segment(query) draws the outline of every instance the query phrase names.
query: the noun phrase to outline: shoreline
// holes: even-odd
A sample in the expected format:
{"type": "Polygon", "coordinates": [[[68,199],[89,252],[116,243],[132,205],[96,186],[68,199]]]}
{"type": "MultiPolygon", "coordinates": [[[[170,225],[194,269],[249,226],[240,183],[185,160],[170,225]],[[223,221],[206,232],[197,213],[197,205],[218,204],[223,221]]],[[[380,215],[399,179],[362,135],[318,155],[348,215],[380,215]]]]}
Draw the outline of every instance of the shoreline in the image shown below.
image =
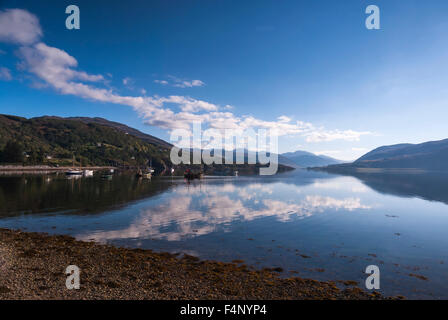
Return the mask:
{"type": "Polygon", "coordinates": [[[240,261],[233,263],[226,263],[215,261],[204,261],[192,256],[166,253],[156,253],[150,250],[122,248],[90,242],[78,241],[71,237],[0,229],[0,270],[2,274],[0,281],[0,299],[106,299],[169,300],[178,299],[213,300],[305,300],[309,299],[328,300],[377,300],[386,298],[377,293],[366,292],[354,286],[354,281],[331,281],[325,282],[295,277],[282,279],[276,271],[267,269],[257,270],[245,265],[240,261]],[[81,271],[81,288],[77,290],[68,290],[65,285],[66,278],[65,270],[68,265],[77,265],[81,271]],[[337,283],[344,287],[339,289],[337,283]]]}
{"type": "Polygon", "coordinates": [[[96,166],[74,167],[65,166],[61,167],[54,167],[45,165],[27,166],[7,165],[3,165],[5,166],[0,165],[0,172],[26,172],[33,171],[35,172],[40,171],[44,172],[65,171],[70,170],[74,168],[82,170],[100,170],[117,169],[116,167],[110,166],[96,166]]]}

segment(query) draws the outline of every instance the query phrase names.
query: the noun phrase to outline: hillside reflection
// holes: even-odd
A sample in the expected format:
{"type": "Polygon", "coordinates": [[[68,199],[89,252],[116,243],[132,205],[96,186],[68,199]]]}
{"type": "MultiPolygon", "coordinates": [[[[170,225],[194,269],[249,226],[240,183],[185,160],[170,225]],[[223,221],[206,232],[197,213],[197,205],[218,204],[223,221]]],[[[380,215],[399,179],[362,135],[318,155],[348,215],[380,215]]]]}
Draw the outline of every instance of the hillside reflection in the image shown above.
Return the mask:
{"type": "Polygon", "coordinates": [[[82,177],[77,179],[67,177],[63,174],[46,175],[0,176],[0,217],[10,217],[22,214],[61,212],[72,214],[88,214],[99,213],[128,203],[135,200],[153,196],[162,192],[171,186],[167,183],[154,183],[148,180],[137,179],[131,174],[115,174],[111,180],[103,179],[99,173],[94,177],[86,178],[82,177]]]}
{"type": "Polygon", "coordinates": [[[404,171],[400,172],[369,172],[355,171],[350,173],[343,173],[343,175],[356,177],[367,186],[383,194],[387,194],[402,197],[415,197],[427,200],[443,202],[443,203],[448,204],[448,173],[404,171]]]}

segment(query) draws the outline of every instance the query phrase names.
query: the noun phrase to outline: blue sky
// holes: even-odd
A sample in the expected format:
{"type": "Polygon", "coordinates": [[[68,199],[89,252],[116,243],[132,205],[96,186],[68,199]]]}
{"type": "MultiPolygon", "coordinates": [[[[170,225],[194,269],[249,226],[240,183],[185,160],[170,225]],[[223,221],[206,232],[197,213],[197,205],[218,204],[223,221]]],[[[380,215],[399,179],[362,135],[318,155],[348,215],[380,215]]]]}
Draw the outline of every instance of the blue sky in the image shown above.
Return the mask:
{"type": "Polygon", "coordinates": [[[446,121],[448,113],[448,44],[446,37],[448,26],[448,1],[357,0],[335,1],[313,0],[233,1],[229,0],[133,1],[16,1],[2,0],[0,6],[0,112],[28,117],[47,115],[70,116],[95,116],[121,122],[167,140],[171,129],[197,115],[213,124],[244,126],[279,127],[279,147],[281,152],[304,150],[324,154],[350,161],[378,146],[406,142],[414,143],[447,138],[446,121]],[[81,30],[65,29],[65,7],[71,4],[79,5],[81,13],[81,30]],[[381,9],[381,30],[365,29],[365,7],[376,4],[381,9]],[[22,9],[19,26],[9,23],[14,8],[22,9]]]}

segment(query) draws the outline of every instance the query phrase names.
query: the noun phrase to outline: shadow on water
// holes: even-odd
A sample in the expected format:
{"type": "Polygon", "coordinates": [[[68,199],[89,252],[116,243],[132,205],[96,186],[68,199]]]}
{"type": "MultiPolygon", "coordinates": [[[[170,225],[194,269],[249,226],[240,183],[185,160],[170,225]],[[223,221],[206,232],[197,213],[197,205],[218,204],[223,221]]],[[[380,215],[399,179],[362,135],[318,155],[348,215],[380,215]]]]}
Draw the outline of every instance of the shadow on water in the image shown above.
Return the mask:
{"type": "Polygon", "coordinates": [[[94,214],[120,207],[130,202],[157,195],[168,189],[171,185],[168,181],[161,183],[149,180],[139,179],[130,173],[115,174],[112,179],[103,179],[99,173],[92,177],[75,179],[67,177],[63,174],[0,176],[0,217],[11,217],[23,214],[62,212],[69,214],[94,214]]]}

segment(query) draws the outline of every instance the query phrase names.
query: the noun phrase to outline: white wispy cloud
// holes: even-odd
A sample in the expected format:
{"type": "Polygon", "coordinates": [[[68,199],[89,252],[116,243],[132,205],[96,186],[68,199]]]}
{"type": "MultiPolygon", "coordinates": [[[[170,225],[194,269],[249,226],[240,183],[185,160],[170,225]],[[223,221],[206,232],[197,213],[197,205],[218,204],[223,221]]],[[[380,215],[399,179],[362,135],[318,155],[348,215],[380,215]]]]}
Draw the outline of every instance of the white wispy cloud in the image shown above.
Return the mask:
{"type": "Polygon", "coordinates": [[[154,82],[162,85],[168,85],[169,83],[168,81],[164,80],[156,80],[158,79],[154,80],[154,82]]]}
{"type": "MultiPolygon", "coordinates": [[[[289,117],[283,115],[272,121],[266,121],[250,116],[238,116],[228,110],[233,109],[230,105],[222,106],[205,101],[186,96],[176,95],[162,97],[155,95],[146,97],[146,91],[142,92],[143,96],[128,96],[119,94],[110,88],[104,88],[106,81],[103,75],[91,74],[84,71],[77,70],[78,61],[62,49],[49,46],[41,41],[43,33],[37,17],[26,11],[19,9],[0,10],[0,41],[18,44],[19,48],[17,52],[20,59],[20,69],[28,72],[34,75],[42,86],[48,86],[62,94],[72,95],[99,102],[111,103],[130,106],[142,117],[146,124],[170,130],[178,128],[189,129],[193,121],[200,121],[210,128],[221,129],[235,129],[260,128],[271,129],[277,136],[296,134],[303,136],[309,142],[317,142],[339,140],[358,141],[362,135],[371,134],[367,132],[359,132],[351,130],[328,130],[303,121],[295,121],[289,117]]],[[[185,87],[204,86],[203,82],[199,80],[183,80],[170,76],[170,82],[163,80],[155,80],[162,84],[173,84],[178,87],[185,87]]],[[[131,79],[126,77],[122,81],[124,85],[129,85],[131,79]]]]}
{"type": "Polygon", "coordinates": [[[168,77],[170,81],[166,80],[162,80],[158,79],[154,80],[155,83],[163,85],[169,85],[174,87],[183,88],[201,87],[205,85],[204,81],[198,80],[186,80],[182,79],[172,76],[168,76],[168,77]]]}
{"type": "Polygon", "coordinates": [[[129,77],[124,77],[122,81],[123,85],[127,86],[131,84],[132,83],[132,79],[129,77]]]}
{"type": "Polygon", "coordinates": [[[28,45],[37,42],[43,34],[38,18],[34,15],[25,10],[19,9],[9,9],[0,11],[0,41],[14,43],[22,45],[28,45]]]}
{"type": "Polygon", "coordinates": [[[341,153],[343,151],[337,150],[325,150],[323,151],[317,151],[313,153],[320,156],[321,155],[336,155],[341,153]]]}
{"type": "Polygon", "coordinates": [[[8,81],[12,80],[12,76],[10,70],[8,68],[4,67],[0,67],[0,80],[4,81],[8,81]]]}
{"type": "Polygon", "coordinates": [[[95,82],[104,80],[103,75],[91,75],[83,71],[74,70],[78,64],[77,60],[64,51],[57,48],[47,46],[46,44],[40,42],[34,45],[21,47],[19,50],[19,55],[22,59],[22,67],[23,67],[36,75],[41,79],[59,89],[64,93],[74,92],[75,85],[81,85],[81,83],[72,82],[75,80],[90,82],[95,82]]]}
{"type": "Polygon", "coordinates": [[[195,87],[201,87],[205,85],[205,83],[200,80],[194,80],[190,81],[182,81],[174,84],[175,87],[185,88],[190,87],[188,88],[195,87]]]}
{"type": "Polygon", "coordinates": [[[371,135],[374,133],[367,131],[341,130],[326,130],[323,128],[315,128],[315,129],[305,134],[307,142],[328,142],[336,140],[355,141],[359,141],[362,136],[367,135],[371,135]]]}

